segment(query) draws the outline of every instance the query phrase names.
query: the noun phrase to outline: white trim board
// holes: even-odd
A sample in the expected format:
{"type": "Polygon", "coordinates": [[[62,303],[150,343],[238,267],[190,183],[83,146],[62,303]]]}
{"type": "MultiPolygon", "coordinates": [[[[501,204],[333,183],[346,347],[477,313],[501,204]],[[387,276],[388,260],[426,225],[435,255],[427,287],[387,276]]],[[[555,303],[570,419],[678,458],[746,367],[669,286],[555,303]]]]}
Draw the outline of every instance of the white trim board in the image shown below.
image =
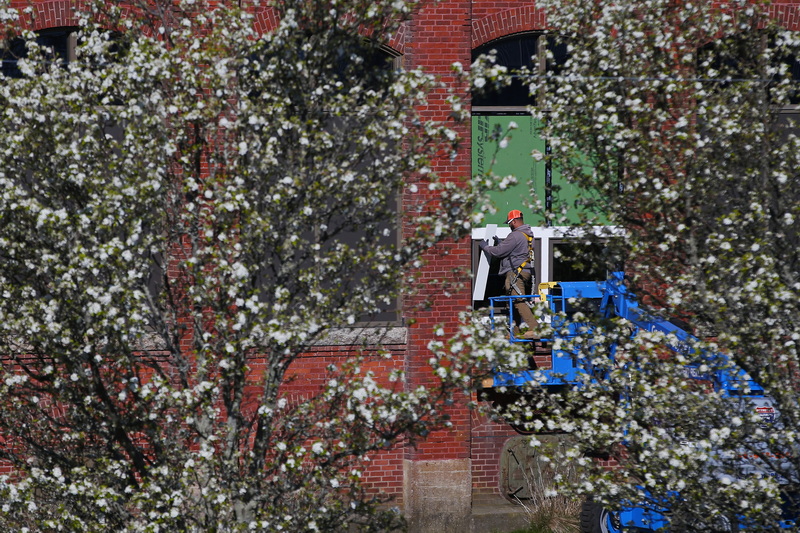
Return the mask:
{"type": "MultiPolygon", "coordinates": [[[[559,226],[555,227],[532,227],[534,238],[540,241],[539,245],[535,251],[541,259],[540,264],[540,270],[537,274],[538,282],[551,282],[550,261],[544,259],[544,251],[550,252],[550,240],[561,240],[581,237],[582,235],[591,234],[599,236],[620,236],[624,234],[622,228],[615,226],[593,226],[589,228],[577,228],[569,226],[559,226]]],[[[488,276],[488,262],[482,252],[475,280],[475,289],[473,293],[473,300],[482,300],[484,295],[488,276]],[[483,267],[484,261],[486,261],[485,273],[483,267]]],[[[494,235],[501,239],[506,238],[511,232],[510,227],[499,227],[492,224],[485,227],[473,228],[471,232],[472,240],[483,240],[494,235]],[[496,229],[491,234],[491,227],[496,229]]]]}

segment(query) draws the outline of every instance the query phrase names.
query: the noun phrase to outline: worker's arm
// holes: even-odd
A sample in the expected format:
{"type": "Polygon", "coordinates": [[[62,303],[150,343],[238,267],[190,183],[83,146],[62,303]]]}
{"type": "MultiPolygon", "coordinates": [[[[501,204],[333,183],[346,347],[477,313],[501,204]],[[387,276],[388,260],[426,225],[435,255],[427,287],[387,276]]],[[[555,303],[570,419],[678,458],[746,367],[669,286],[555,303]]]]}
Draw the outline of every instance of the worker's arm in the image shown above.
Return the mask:
{"type": "MultiPolygon", "coordinates": [[[[513,231],[506,239],[493,246],[488,245],[488,241],[481,241],[479,244],[479,248],[488,254],[498,258],[502,258],[511,254],[511,253],[517,245],[518,236],[513,231]]],[[[497,241],[496,236],[494,241],[497,241]]]]}

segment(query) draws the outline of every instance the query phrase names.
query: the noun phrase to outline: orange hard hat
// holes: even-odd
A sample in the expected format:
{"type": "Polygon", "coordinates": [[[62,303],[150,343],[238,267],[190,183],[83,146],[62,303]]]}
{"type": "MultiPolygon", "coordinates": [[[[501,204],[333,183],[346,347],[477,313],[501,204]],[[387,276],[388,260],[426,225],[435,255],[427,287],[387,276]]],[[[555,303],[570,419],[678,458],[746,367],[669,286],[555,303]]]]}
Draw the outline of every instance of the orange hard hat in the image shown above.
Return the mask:
{"type": "Polygon", "coordinates": [[[513,219],[520,218],[523,216],[520,210],[510,210],[507,216],[506,224],[510,223],[513,219]]]}

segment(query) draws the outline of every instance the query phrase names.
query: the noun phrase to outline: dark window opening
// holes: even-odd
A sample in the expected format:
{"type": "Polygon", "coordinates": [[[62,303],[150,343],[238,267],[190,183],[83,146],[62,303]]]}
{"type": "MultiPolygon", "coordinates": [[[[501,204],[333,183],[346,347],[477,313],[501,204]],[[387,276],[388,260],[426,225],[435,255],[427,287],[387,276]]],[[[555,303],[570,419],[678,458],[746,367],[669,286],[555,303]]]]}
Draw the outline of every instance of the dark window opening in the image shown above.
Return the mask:
{"type": "MultiPolygon", "coordinates": [[[[340,88],[334,88],[335,83],[326,83],[328,91],[337,91],[348,94],[356,83],[364,88],[364,95],[372,89],[378,92],[387,90],[395,80],[395,72],[401,68],[403,58],[393,50],[374,41],[364,39],[343,41],[339,47],[329,50],[314,49],[314,63],[321,73],[313,79],[339,82],[340,88]]],[[[281,96],[291,99],[305,96],[306,92],[316,89],[315,81],[305,77],[291,78],[295,74],[284,72],[283,64],[289,60],[286,56],[286,50],[276,47],[268,40],[260,40],[253,44],[240,70],[242,74],[240,82],[243,86],[251,86],[247,93],[251,99],[258,99],[274,92],[264,90],[262,77],[264,72],[269,70],[269,65],[278,66],[286,79],[281,96]]],[[[296,56],[302,59],[307,57],[307,53],[301,49],[296,56]]]]}
{"type": "MultiPolygon", "coordinates": [[[[75,60],[75,50],[77,42],[76,35],[77,28],[70,27],[41,30],[37,32],[36,43],[42,47],[45,60],[49,62],[57,62],[63,65],[75,60]]],[[[28,57],[28,51],[25,40],[21,38],[15,38],[0,47],[0,59],[2,59],[2,74],[9,78],[19,78],[23,76],[18,64],[19,60],[28,57]]]]}
{"type": "Polygon", "coordinates": [[[771,89],[786,78],[794,82],[785,101],[781,105],[795,105],[800,104],[800,70],[800,60],[794,55],[785,50],[774,50],[777,36],[764,33],[742,36],[735,35],[715,41],[699,49],[697,53],[697,75],[709,91],[715,92],[725,90],[735,83],[749,83],[753,90],[759,90],[766,85],[768,98],[773,101],[774,94],[771,89]],[[773,75],[768,80],[764,71],[763,54],[766,49],[773,49],[772,65],[786,67],[786,72],[782,75],[773,75]]]}
{"type": "MultiPolygon", "coordinates": [[[[313,271],[318,275],[310,282],[295,280],[299,290],[320,290],[334,302],[332,308],[350,307],[349,303],[370,289],[372,297],[378,301],[378,311],[353,309],[356,318],[355,327],[400,325],[401,298],[394,296],[399,281],[371,271],[375,267],[391,267],[391,265],[376,265],[376,260],[364,259],[377,247],[398,250],[400,241],[399,223],[400,203],[397,191],[382,190],[374,196],[355,199],[346,206],[333,204],[316,206],[313,216],[314,227],[303,234],[296,256],[292,258],[305,271],[313,269],[313,262],[331,254],[335,257],[346,246],[342,260],[337,265],[325,267],[331,277],[326,280],[321,277],[321,269],[313,271]],[[319,252],[310,252],[316,244],[320,246],[319,252]],[[385,303],[381,302],[385,296],[390,300],[385,303]]],[[[327,74],[323,79],[336,79],[343,87],[328,89],[347,92],[356,83],[368,90],[359,92],[366,98],[371,89],[379,95],[391,86],[401,65],[400,56],[372,41],[356,40],[335,50],[320,51],[324,56],[318,58],[327,74]]],[[[344,143],[331,153],[323,146],[311,147],[309,152],[322,159],[332,156],[339,158],[340,172],[351,171],[358,175],[357,180],[369,180],[376,161],[397,149],[392,143],[365,145],[354,132],[361,132],[370,122],[383,120],[380,115],[365,117],[347,113],[335,116],[323,105],[311,110],[313,119],[334,138],[344,143]]],[[[242,70],[241,82],[249,98],[255,100],[275,97],[272,92],[264,90],[264,81],[268,79],[262,71],[270,64],[281,60],[267,42],[258,42],[253,47],[242,70]]],[[[272,261],[270,266],[263,269],[254,284],[263,295],[263,288],[269,286],[279,261],[272,261]]],[[[289,98],[305,98],[300,87],[289,85],[284,86],[289,98]]],[[[298,195],[297,204],[289,209],[301,209],[305,198],[298,195]]],[[[305,78],[298,83],[311,83],[305,78]]]]}
{"type": "MultiPolygon", "coordinates": [[[[535,72],[537,67],[538,36],[527,34],[505,39],[499,42],[489,43],[474,50],[472,56],[473,62],[481,55],[490,53],[492,50],[496,50],[497,64],[508,68],[513,71],[524,67],[535,72]]],[[[490,106],[494,105],[515,106],[535,105],[535,95],[531,95],[528,86],[520,79],[515,77],[509,86],[488,89],[482,92],[477,92],[473,97],[473,106],[490,106]]]]}
{"type": "MultiPolygon", "coordinates": [[[[352,224],[348,224],[349,229],[340,233],[333,239],[332,244],[340,243],[346,245],[357,252],[365,247],[376,247],[397,249],[399,242],[398,224],[399,198],[398,194],[391,194],[385,206],[376,206],[375,212],[383,212],[387,214],[387,218],[376,225],[368,232],[361,229],[354,228],[352,224]]],[[[388,325],[398,323],[400,319],[400,297],[392,297],[388,303],[380,303],[378,312],[361,314],[357,318],[357,325],[388,325]]],[[[363,290],[362,281],[370,276],[367,267],[374,266],[371,262],[369,265],[358,265],[354,271],[350,273],[349,282],[340,289],[343,291],[358,291],[363,290]]],[[[396,287],[386,286],[387,292],[396,287]]],[[[380,299],[381,295],[376,293],[376,299],[380,299]]],[[[394,281],[390,281],[390,285],[394,285],[394,281]]]]}
{"type": "Polygon", "coordinates": [[[607,255],[607,247],[601,243],[592,243],[588,244],[576,242],[562,241],[552,243],[553,253],[552,252],[551,280],[556,281],[606,281],[609,276],[608,261],[601,262],[597,260],[607,255]]]}
{"type": "MultiPolygon", "coordinates": [[[[507,67],[512,73],[523,68],[536,76],[543,76],[547,74],[559,74],[568,59],[567,43],[559,42],[555,37],[543,34],[527,33],[508,37],[483,45],[473,50],[472,57],[473,62],[480,56],[496,50],[496,64],[507,67]]],[[[540,105],[543,94],[544,80],[538,81],[534,79],[531,83],[515,75],[510,85],[501,87],[490,87],[473,94],[472,106],[499,106],[510,107],[534,105],[540,105]]]]}

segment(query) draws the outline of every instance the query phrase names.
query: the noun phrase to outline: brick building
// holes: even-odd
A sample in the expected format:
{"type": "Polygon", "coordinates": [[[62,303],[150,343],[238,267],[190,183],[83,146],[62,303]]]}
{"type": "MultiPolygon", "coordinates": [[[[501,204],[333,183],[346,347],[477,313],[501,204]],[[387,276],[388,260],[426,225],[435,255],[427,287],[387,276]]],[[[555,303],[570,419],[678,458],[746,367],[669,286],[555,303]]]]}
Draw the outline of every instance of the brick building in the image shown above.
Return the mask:
{"type": "MultiPolygon", "coordinates": [[[[507,426],[478,415],[462,405],[452,408],[453,429],[433,435],[417,449],[399,448],[374,458],[366,475],[369,485],[395,497],[410,520],[413,531],[483,531],[523,525],[524,514],[516,512],[505,496],[521,489],[517,461],[511,459],[516,433],[507,426]],[[491,523],[491,519],[503,515],[503,523],[491,523]]],[[[546,14],[531,1],[447,0],[425,4],[401,33],[393,37],[392,48],[405,66],[422,68],[452,82],[451,65],[456,62],[469,66],[475,54],[497,47],[509,65],[519,66],[548,46],[546,14]]],[[[483,170],[482,150],[486,141],[484,133],[496,124],[506,125],[512,119],[521,124],[526,146],[498,163],[519,174],[530,175],[546,197],[546,179],[559,179],[530,159],[530,144],[544,148],[543,140],[536,138],[530,117],[525,114],[526,98],[498,101],[490,98],[474,102],[472,127],[462,132],[468,147],[456,159],[437,162],[437,174],[455,179],[483,170]]],[[[388,331],[391,359],[380,361],[379,373],[402,367],[408,372],[410,387],[427,379],[428,344],[435,326],[445,324],[455,325],[459,311],[475,307],[483,297],[473,294],[468,282],[460,293],[441,298],[429,309],[417,312],[410,327],[401,315],[388,331]]],[[[326,365],[340,361],[352,354],[353,338],[347,332],[334,336],[329,346],[321,346],[293,366],[297,378],[285,392],[298,395],[322,382],[326,365]]],[[[525,219],[536,229],[537,281],[566,280],[565,276],[591,276],[595,273],[575,273],[552,259],[557,246],[569,246],[569,242],[560,237],[556,228],[544,227],[543,221],[525,219]]],[[[476,247],[467,241],[442,245],[435,256],[431,256],[422,281],[436,279],[456,269],[472,271],[477,259],[476,247]]],[[[77,0],[33,0],[35,16],[33,30],[54,32],[71,30],[77,23],[72,10],[77,0]]],[[[499,213],[486,221],[503,227],[504,215],[509,209],[518,208],[519,188],[494,197],[499,213]]],[[[793,29],[800,29],[800,6],[788,0],[775,8],[775,14],[793,29]]],[[[444,94],[433,95],[426,111],[431,119],[444,119],[448,110],[444,94]]],[[[257,19],[258,30],[266,32],[276,24],[269,11],[261,10],[257,19]]],[[[484,237],[484,228],[473,229],[473,242],[484,237]]],[[[28,1],[20,0],[11,3],[24,8],[28,1]]],[[[537,60],[536,68],[548,68],[544,61],[537,60]]],[[[402,200],[415,202],[411,194],[402,200]]]]}

